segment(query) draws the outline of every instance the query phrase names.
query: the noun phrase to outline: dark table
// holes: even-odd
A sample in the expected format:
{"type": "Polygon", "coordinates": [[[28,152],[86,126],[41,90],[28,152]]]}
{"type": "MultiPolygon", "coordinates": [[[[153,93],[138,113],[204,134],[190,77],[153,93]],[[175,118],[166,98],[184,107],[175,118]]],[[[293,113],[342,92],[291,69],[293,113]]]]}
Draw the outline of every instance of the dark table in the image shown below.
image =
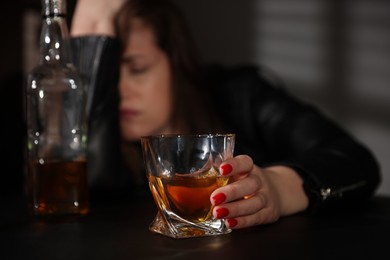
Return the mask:
{"type": "Polygon", "coordinates": [[[26,212],[23,199],[18,198],[14,199],[2,200],[2,208],[0,220],[0,259],[109,259],[196,259],[200,260],[213,259],[223,260],[230,259],[387,259],[390,252],[390,198],[376,197],[367,203],[363,203],[357,211],[345,210],[329,215],[324,215],[316,217],[300,214],[284,218],[273,224],[258,226],[234,231],[227,235],[179,240],[152,233],[147,229],[156,214],[155,204],[149,196],[139,196],[133,200],[92,202],[90,215],[78,221],[55,221],[45,222],[31,218],[26,212]]]}

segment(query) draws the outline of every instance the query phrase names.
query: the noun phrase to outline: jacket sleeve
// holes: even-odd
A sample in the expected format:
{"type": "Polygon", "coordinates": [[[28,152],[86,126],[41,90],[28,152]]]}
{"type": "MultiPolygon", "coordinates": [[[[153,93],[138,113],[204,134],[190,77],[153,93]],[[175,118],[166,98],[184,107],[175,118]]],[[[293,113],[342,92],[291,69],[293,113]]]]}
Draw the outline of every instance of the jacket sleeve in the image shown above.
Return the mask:
{"type": "Polygon", "coordinates": [[[120,168],[120,138],[118,121],[118,102],[119,98],[117,86],[118,82],[118,73],[119,43],[117,39],[103,36],[82,36],[71,39],[74,61],[75,65],[79,70],[87,90],[87,103],[88,125],[87,139],[88,149],[87,155],[88,161],[88,179],[90,188],[92,195],[104,191],[121,190],[127,183],[128,176],[124,175],[120,168]]]}
{"type": "Polygon", "coordinates": [[[379,166],[371,151],[364,145],[313,106],[303,102],[290,95],[282,88],[276,86],[261,76],[257,67],[247,66],[233,69],[220,69],[212,82],[218,85],[217,90],[218,100],[224,100],[219,106],[224,108],[221,114],[228,123],[228,127],[237,134],[237,153],[249,154],[259,166],[284,165],[294,168],[304,180],[304,187],[309,198],[311,212],[316,213],[331,208],[342,207],[359,203],[373,195],[380,182],[380,175],[379,166]]]}

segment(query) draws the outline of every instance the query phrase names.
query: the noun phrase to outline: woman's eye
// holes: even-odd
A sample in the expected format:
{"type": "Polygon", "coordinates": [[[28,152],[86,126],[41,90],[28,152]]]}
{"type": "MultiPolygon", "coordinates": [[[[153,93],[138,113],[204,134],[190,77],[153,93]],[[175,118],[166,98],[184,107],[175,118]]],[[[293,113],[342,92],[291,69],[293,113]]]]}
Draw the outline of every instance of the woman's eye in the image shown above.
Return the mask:
{"type": "Polygon", "coordinates": [[[147,71],[147,67],[132,67],[131,69],[130,67],[130,72],[133,74],[141,74],[147,71]]]}

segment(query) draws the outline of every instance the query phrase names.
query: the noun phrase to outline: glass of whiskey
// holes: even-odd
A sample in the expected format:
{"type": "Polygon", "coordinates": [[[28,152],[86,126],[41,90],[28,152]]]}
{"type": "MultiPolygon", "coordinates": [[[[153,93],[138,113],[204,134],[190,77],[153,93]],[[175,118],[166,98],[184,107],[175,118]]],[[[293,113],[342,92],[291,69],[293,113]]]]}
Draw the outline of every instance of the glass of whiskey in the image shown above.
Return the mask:
{"type": "Polygon", "coordinates": [[[217,235],[230,233],[232,231],[226,227],[223,219],[215,219],[212,213],[213,209],[210,199],[211,193],[216,189],[228,183],[228,178],[220,175],[219,166],[225,160],[233,157],[235,138],[235,134],[203,134],[201,135],[167,135],[147,136],[141,137],[142,150],[149,186],[158,210],[157,214],[149,229],[153,232],[174,238],[185,238],[217,235]]]}

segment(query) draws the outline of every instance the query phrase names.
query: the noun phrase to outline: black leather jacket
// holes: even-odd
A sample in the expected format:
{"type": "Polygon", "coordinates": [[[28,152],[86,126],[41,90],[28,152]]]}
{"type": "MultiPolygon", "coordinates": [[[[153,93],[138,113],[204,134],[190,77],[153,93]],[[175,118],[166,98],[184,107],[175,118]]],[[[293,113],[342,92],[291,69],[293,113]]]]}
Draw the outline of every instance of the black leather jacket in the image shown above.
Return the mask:
{"type": "Polygon", "coordinates": [[[369,198],[375,191],[380,181],[379,165],[372,154],[367,148],[316,108],[293,97],[283,88],[272,83],[264,78],[261,71],[258,67],[249,65],[232,68],[214,67],[208,72],[207,81],[210,85],[209,89],[216,98],[213,99],[221,109],[220,114],[229,125],[229,130],[236,133],[236,143],[235,154],[249,154],[258,166],[285,165],[294,168],[304,180],[305,188],[310,200],[310,205],[313,211],[322,210],[335,205],[346,206],[354,202],[359,203],[363,199],[369,198]]]}
{"type": "MultiPolygon", "coordinates": [[[[215,96],[214,100],[221,109],[220,115],[228,125],[228,131],[236,133],[236,143],[235,154],[249,154],[258,166],[279,165],[286,165],[295,169],[304,180],[304,185],[310,200],[310,206],[315,212],[337,205],[345,206],[357,203],[372,196],[380,182],[379,166],[372,154],[367,148],[312,106],[297,100],[287,93],[283,88],[276,86],[264,78],[257,66],[241,66],[236,68],[213,67],[205,74],[211,95],[215,96]]],[[[73,39],[76,62],[88,84],[91,101],[88,138],[89,142],[89,178],[91,189],[128,189],[127,183],[130,179],[120,170],[119,137],[117,111],[118,100],[117,87],[117,72],[118,44],[115,39],[104,37],[84,37],[73,39]]]]}

